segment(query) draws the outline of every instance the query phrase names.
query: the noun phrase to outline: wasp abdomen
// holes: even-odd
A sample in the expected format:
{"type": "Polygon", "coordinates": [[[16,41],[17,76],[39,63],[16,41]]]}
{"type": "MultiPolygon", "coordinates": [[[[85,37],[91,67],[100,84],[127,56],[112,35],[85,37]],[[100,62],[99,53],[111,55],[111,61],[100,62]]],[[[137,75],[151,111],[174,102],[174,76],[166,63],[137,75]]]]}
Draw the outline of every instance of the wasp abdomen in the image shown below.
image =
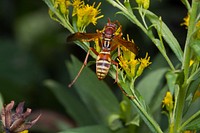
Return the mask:
{"type": "Polygon", "coordinates": [[[96,63],[96,73],[99,80],[100,80],[104,79],[108,72],[110,68],[111,63],[110,52],[100,52],[100,53],[97,58],[96,63]]]}

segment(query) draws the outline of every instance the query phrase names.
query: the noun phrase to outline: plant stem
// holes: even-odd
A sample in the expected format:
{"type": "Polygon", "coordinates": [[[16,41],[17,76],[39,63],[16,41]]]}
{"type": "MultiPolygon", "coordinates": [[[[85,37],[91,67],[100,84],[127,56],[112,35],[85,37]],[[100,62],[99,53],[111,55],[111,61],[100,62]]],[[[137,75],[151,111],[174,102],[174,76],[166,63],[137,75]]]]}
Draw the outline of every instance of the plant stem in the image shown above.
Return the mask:
{"type": "Polygon", "coordinates": [[[178,133],[180,132],[176,130],[179,129],[182,119],[182,117],[184,105],[186,94],[187,87],[185,83],[183,86],[182,84],[182,88],[179,89],[179,92],[177,101],[177,105],[174,117],[175,117],[174,122],[171,123],[174,124],[173,133],[178,133]]]}
{"type": "Polygon", "coordinates": [[[134,106],[136,106],[136,108],[145,122],[151,130],[152,132],[157,133],[163,133],[156,121],[143,109],[145,108],[142,108],[136,99],[132,99],[134,100],[131,100],[134,106]]]}
{"type": "Polygon", "coordinates": [[[198,4],[198,0],[193,0],[192,3],[191,9],[189,11],[190,18],[189,23],[187,36],[185,45],[183,63],[182,68],[184,72],[184,81],[183,85],[180,86],[180,89],[177,101],[177,105],[175,113],[174,129],[174,133],[180,132],[178,130],[180,126],[181,125],[183,112],[184,104],[186,97],[187,89],[189,85],[187,84],[187,80],[189,76],[189,65],[191,54],[190,43],[193,31],[194,31],[195,25],[196,16],[197,12],[198,4]]]}
{"type": "Polygon", "coordinates": [[[191,52],[191,50],[190,45],[189,47],[191,41],[193,32],[195,28],[195,22],[197,14],[197,12],[199,1],[197,0],[193,0],[192,3],[191,10],[189,10],[190,19],[189,22],[188,31],[186,41],[184,51],[185,49],[184,53],[183,64],[182,68],[184,71],[185,77],[185,81],[188,77],[189,67],[191,52]]]}

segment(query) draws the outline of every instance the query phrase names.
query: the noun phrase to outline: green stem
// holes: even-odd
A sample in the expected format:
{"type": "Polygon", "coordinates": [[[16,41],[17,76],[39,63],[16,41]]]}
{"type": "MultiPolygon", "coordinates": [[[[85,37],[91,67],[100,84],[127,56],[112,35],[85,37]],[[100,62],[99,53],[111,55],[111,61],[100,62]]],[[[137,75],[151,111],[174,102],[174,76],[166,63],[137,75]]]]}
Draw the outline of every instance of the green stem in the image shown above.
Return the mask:
{"type": "Polygon", "coordinates": [[[176,130],[179,129],[182,119],[182,116],[184,105],[186,94],[187,87],[185,83],[182,87],[183,88],[178,89],[180,90],[178,95],[177,104],[177,105],[174,117],[176,118],[172,120],[174,120],[172,123],[172,124],[174,127],[173,133],[178,133],[180,132],[176,130]]]}
{"type": "Polygon", "coordinates": [[[115,7],[116,7],[122,11],[123,13],[128,19],[139,27],[147,34],[148,31],[146,29],[137,19],[133,13],[131,12],[123,5],[121,3],[119,0],[113,1],[115,0],[106,0],[115,7]]]}
{"type": "Polygon", "coordinates": [[[182,69],[184,70],[185,77],[185,81],[188,77],[189,67],[191,52],[190,43],[193,32],[195,28],[195,22],[197,14],[197,12],[199,1],[197,0],[193,0],[192,3],[192,7],[190,11],[189,12],[190,18],[189,23],[187,36],[185,45],[183,63],[182,69]]]}
{"type": "MultiPolygon", "coordinates": [[[[153,34],[151,30],[148,31],[145,26],[143,26],[140,22],[135,16],[132,12],[131,12],[125,7],[117,0],[117,2],[116,2],[113,0],[106,0],[113,5],[115,7],[116,7],[121,10],[126,17],[133,23],[137,25],[152,41],[155,45],[156,44],[154,35],[153,34]]],[[[172,70],[176,70],[175,69],[172,63],[166,54],[167,53],[163,53],[162,50],[159,49],[163,56],[166,60],[172,70]]],[[[145,21],[144,24],[146,24],[145,21]]]]}
{"type": "Polygon", "coordinates": [[[183,64],[182,68],[184,72],[184,82],[182,86],[180,88],[179,95],[178,95],[176,111],[175,111],[174,131],[172,132],[176,133],[181,131],[178,131],[178,130],[181,124],[182,120],[183,111],[185,99],[186,98],[187,88],[188,86],[187,81],[189,74],[189,66],[191,54],[190,43],[193,31],[194,31],[195,25],[196,16],[198,7],[198,0],[193,0],[192,3],[191,10],[189,10],[190,19],[189,23],[188,30],[184,52],[183,64]]]}
{"type": "Polygon", "coordinates": [[[136,102],[138,101],[134,99],[132,100],[131,100],[134,106],[136,106],[136,108],[145,122],[151,130],[152,132],[157,133],[163,133],[156,121],[146,112],[147,111],[143,109],[145,108],[142,108],[138,102],[136,102]]]}
{"type": "Polygon", "coordinates": [[[68,20],[68,16],[61,15],[59,11],[55,8],[53,3],[55,2],[48,0],[44,0],[44,1],[48,6],[51,11],[56,15],[59,20],[56,20],[59,22],[72,33],[74,33],[75,32],[73,28],[68,20]]]}
{"type": "MultiPolygon", "coordinates": [[[[160,38],[160,40],[159,38],[161,45],[162,43],[163,48],[162,48],[158,46],[157,47],[158,49],[161,53],[165,59],[172,70],[176,70],[175,69],[171,61],[167,55],[165,50],[161,50],[164,49],[164,46],[161,35],[160,38]]],[[[152,41],[155,45],[157,44],[155,36],[154,36],[152,31],[150,29],[147,35],[152,41]]]]}
{"type": "Polygon", "coordinates": [[[55,12],[56,16],[59,18],[62,23],[60,23],[72,33],[74,33],[75,32],[73,28],[69,22],[69,21],[66,20],[62,15],[57,12],[55,12]]]}

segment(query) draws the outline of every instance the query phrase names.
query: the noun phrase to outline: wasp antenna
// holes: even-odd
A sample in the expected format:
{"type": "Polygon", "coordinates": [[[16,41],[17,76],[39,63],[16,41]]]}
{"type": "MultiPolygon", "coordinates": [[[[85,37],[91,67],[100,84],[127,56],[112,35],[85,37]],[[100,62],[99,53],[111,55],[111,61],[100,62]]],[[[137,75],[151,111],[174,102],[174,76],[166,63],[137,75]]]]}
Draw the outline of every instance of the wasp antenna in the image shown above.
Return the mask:
{"type": "Polygon", "coordinates": [[[111,21],[109,17],[108,19],[108,23],[111,23],[111,21]]]}

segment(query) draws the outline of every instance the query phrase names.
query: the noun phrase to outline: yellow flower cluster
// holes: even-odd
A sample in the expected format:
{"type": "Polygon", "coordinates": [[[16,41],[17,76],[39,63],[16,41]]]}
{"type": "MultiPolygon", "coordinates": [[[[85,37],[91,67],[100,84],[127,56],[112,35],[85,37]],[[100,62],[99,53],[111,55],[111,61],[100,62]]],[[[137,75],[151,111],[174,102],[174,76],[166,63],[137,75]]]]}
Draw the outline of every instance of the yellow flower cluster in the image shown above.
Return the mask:
{"type": "Polygon", "coordinates": [[[172,112],[173,106],[173,99],[172,94],[168,91],[166,94],[166,95],[162,102],[163,102],[163,107],[166,107],[166,110],[169,110],[167,111],[172,112]]]}
{"type": "MultiPolygon", "coordinates": [[[[185,24],[186,28],[186,30],[189,25],[190,16],[188,13],[187,15],[184,19],[183,17],[184,22],[179,25],[184,26],[185,24]]],[[[200,29],[199,31],[200,27],[200,21],[197,21],[196,26],[197,31],[196,34],[196,38],[199,39],[200,39],[200,29]]]]}
{"type": "MultiPolygon", "coordinates": [[[[152,63],[148,61],[150,61],[150,57],[148,56],[148,52],[145,57],[146,58],[136,59],[136,55],[132,52],[123,46],[121,47],[122,55],[119,57],[118,62],[119,60],[119,64],[125,72],[126,74],[130,79],[139,77],[143,72],[144,69],[152,63]]],[[[129,38],[127,35],[127,39],[129,42],[129,38]]],[[[132,41],[133,43],[133,40],[132,41]]]]}
{"type": "Polygon", "coordinates": [[[148,54],[147,52],[145,58],[143,58],[139,59],[140,65],[137,72],[137,76],[140,76],[142,73],[144,69],[145,68],[151,64],[152,63],[148,61],[150,61],[150,56],[149,58],[148,54]]]}
{"type": "Polygon", "coordinates": [[[187,15],[184,19],[183,17],[184,22],[179,25],[184,26],[185,24],[186,28],[187,28],[189,24],[189,21],[190,17],[188,13],[187,15]]]}
{"type": "Polygon", "coordinates": [[[81,31],[85,29],[85,27],[92,23],[93,23],[95,26],[97,22],[96,21],[101,18],[103,17],[103,15],[97,16],[101,13],[99,8],[101,4],[100,2],[95,8],[95,3],[92,5],[85,4],[83,0],[72,0],[72,2],[69,0],[55,0],[54,4],[54,8],[59,10],[61,14],[68,17],[69,13],[69,6],[72,6],[73,8],[72,17],[76,17],[76,24],[79,31],[81,30],[81,31]]]}
{"type": "Polygon", "coordinates": [[[92,6],[91,6],[87,4],[85,6],[84,2],[80,2],[82,3],[75,3],[77,4],[76,6],[73,2],[74,8],[75,6],[73,13],[72,17],[73,16],[77,15],[77,27],[81,28],[79,29],[83,29],[88,25],[90,24],[88,23],[94,23],[92,24],[96,25],[97,18],[98,19],[103,17],[103,15],[101,15],[97,17],[98,14],[100,14],[100,12],[99,8],[101,4],[100,2],[95,9],[95,6],[94,8],[95,3],[94,2],[92,6]]]}
{"type": "Polygon", "coordinates": [[[122,55],[119,57],[118,62],[119,60],[119,64],[126,73],[129,78],[131,78],[135,77],[136,73],[136,68],[138,67],[139,63],[140,62],[136,59],[134,58],[137,56],[126,48],[122,46],[121,48],[122,52],[122,55]]]}

